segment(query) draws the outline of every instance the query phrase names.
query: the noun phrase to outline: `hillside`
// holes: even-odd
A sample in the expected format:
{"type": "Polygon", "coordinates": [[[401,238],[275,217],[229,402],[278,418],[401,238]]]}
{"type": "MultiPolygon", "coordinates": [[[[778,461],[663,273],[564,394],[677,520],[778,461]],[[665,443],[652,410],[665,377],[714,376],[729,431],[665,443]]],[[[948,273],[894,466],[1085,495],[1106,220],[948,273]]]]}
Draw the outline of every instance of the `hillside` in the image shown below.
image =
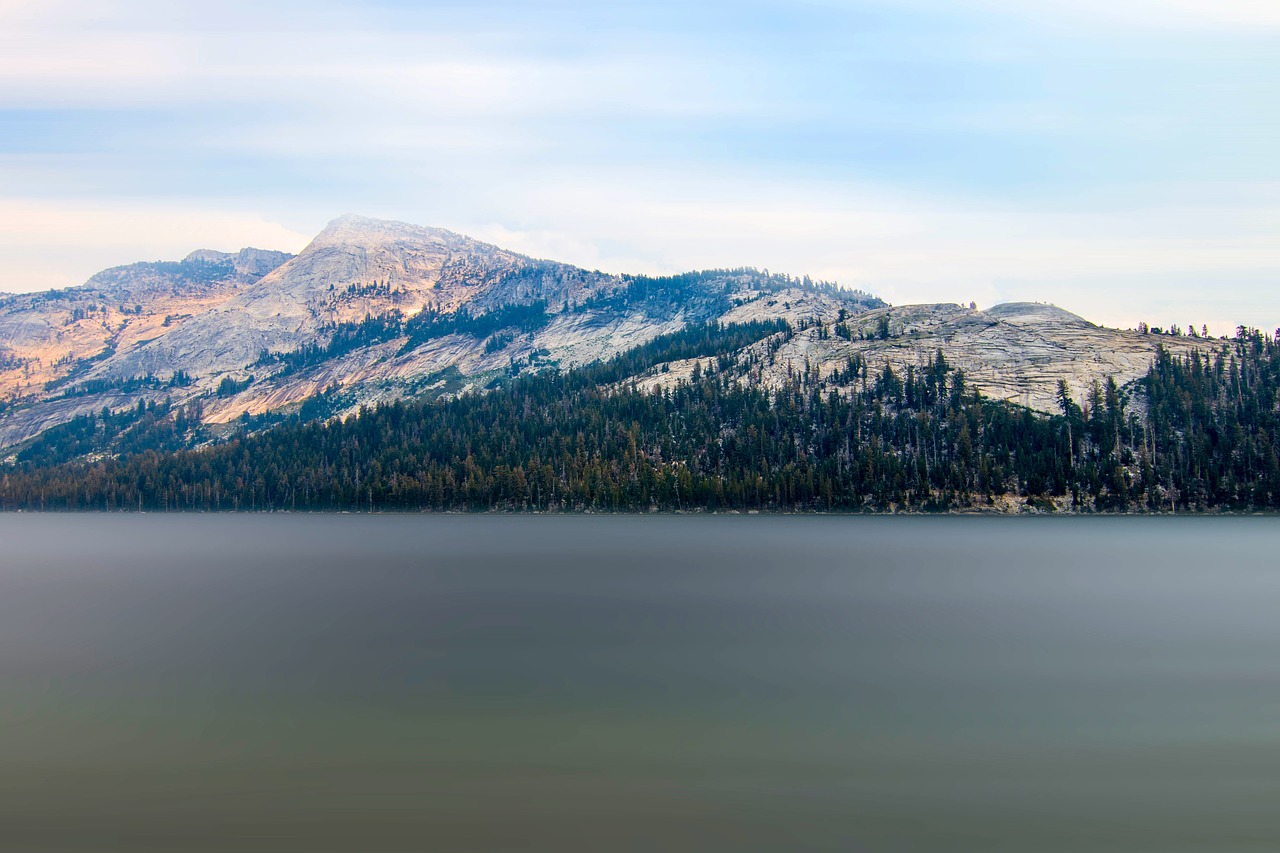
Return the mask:
{"type": "Polygon", "coordinates": [[[940,352],[906,377],[852,355],[838,375],[820,379],[812,369],[794,372],[779,389],[740,380],[738,354],[762,345],[778,353],[801,334],[784,322],[689,326],[605,361],[568,371],[527,374],[484,394],[413,403],[389,403],[322,424],[299,415],[259,432],[246,431],[227,443],[189,452],[173,445],[193,422],[160,406],[76,421],[48,432],[0,476],[0,508],[194,511],[343,510],[585,511],[722,510],[897,512],[946,510],[1116,512],[1255,511],[1280,509],[1280,344],[1252,329],[1231,342],[1201,340],[1202,349],[1181,358],[1158,346],[1153,364],[1127,392],[1110,380],[1074,397],[1063,382],[1055,416],[984,398],[940,352]],[[687,380],[656,389],[632,378],[673,363],[696,363],[687,380]],[[119,456],[57,464],[92,452],[114,438],[123,442],[119,456]]]}
{"type": "Polygon", "coordinates": [[[884,304],[867,295],[747,270],[717,271],[659,279],[605,274],[523,256],[443,230],[345,215],[328,226],[296,258],[245,251],[235,256],[200,251],[180,264],[142,264],[101,273],[81,288],[7,299],[0,306],[1,376],[0,447],[15,445],[75,416],[166,400],[176,407],[199,402],[200,419],[213,427],[249,415],[291,411],[323,391],[341,389],[347,409],[386,400],[475,390],[516,372],[569,368],[611,356],[694,322],[751,315],[799,320],[845,312],[858,313],[884,304]]]}
{"type": "MultiPolygon", "coordinates": [[[[329,224],[297,257],[249,248],[234,254],[201,250],[178,262],[143,263],[104,271],[77,289],[0,298],[0,446],[13,456],[50,428],[95,415],[162,408],[169,427],[181,416],[181,436],[164,439],[163,446],[197,445],[223,439],[250,423],[263,427],[293,416],[328,417],[395,400],[448,397],[500,387],[521,375],[570,370],[606,360],[695,325],[783,323],[786,330],[711,353],[652,364],[618,380],[669,390],[712,367],[741,387],[778,391],[800,376],[818,388],[848,396],[864,390],[848,368],[854,362],[881,373],[887,366],[908,385],[940,352],[981,395],[1047,413],[1058,411],[1059,382],[1080,393],[1111,380],[1128,394],[1163,348],[1176,358],[1213,348],[1204,339],[1102,328],[1055,306],[1027,302],[972,309],[953,304],[890,306],[864,293],[748,269],[709,271],[661,278],[608,274],[524,256],[444,230],[346,215],[329,224]]],[[[96,453],[121,453],[123,438],[91,449],[96,453]]]]}
{"type": "MultiPolygon", "coordinates": [[[[1203,339],[1157,334],[1102,328],[1055,306],[1037,303],[1009,303],[982,310],[951,304],[912,305],[877,308],[840,321],[837,315],[823,316],[823,322],[802,329],[779,346],[760,344],[734,357],[743,380],[772,389],[783,387],[796,372],[808,372],[827,386],[849,389],[839,378],[852,357],[879,369],[888,364],[904,380],[921,369],[941,350],[950,365],[963,370],[967,383],[985,396],[1047,413],[1058,411],[1058,383],[1065,380],[1072,389],[1083,390],[1112,378],[1121,388],[1144,376],[1160,346],[1177,357],[1214,347],[1203,339]]],[[[643,380],[668,387],[687,378],[695,365],[691,361],[651,370],[643,380]]],[[[755,315],[731,311],[724,319],[730,322],[755,315]]]]}
{"type": "Polygon", "coordinates": [[[187,321],[230,300],[292,257],[287,254],[246,248],[235,254],[197,250],[181,261],[140,263],[104,270],[79,287],[37,293],[0,295],[0,343],[7,357],[0,375],[0,385],[5,397],[38,392],[39,386],[52,380],[83,375],[73,370],[91,359],[104,360],[115,353],[134,350],[182,328],[187,321]]]}

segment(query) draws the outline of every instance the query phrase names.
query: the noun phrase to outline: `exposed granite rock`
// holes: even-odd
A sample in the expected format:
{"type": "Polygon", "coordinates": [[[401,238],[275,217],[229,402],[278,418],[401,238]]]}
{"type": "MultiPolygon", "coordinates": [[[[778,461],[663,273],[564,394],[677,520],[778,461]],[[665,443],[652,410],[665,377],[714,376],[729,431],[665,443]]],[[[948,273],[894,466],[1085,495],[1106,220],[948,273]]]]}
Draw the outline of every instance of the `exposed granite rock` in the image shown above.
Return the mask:
{"type": "MultiPolygon", "coordinates": [[[[1194,351],[1215,352],[1223,342],[1210,339],[1155,335],[1104,328],[1055,306],[1038,303],[1008,303],[980,311],[953,304],[907,305],[872,310],[847,321],[854,338],[848,341],[835,334],[835,318],[827,315],[822,332],[818,327],[803,330],[767,356],[768,343],[757,344],[739,359],[753,353],[764,365],[752,374],[749,380],[774,388],[782,387],[796,372],[810,368],[824,378],[844,368],[850,356],[862,356],[874,376],[887,364],[902,378],[911,366],[920,369],[940,350],[951,367],[963,370],[968,384],[990,398],[1003,400],[1043,412],[1057,412],[1057,382],[1065,379],[1079,402],[1096,381],[1104,384],[1109,376],[1122,386],[1144,376],[1159,346],[1180,355],[1194,351]],[[883,319],[888,318],[888,338],[879,337],[883,319]]],[[[668,386],[688,378],[696,361],[690,360],[651,371],[642,378],[645,385],[668,386]]],[[[705,371],[710,360],[697,360],[705,371]]]]}
{"type": "MultiPolygon", "coordinates": [[[[0,344],[7,356],[0,361],[0,400],[12,401],[15,397],[37,402],[65,392],[63,384],[48,390],[47,385],[102,370],[112,358],[140,350],[149,341],[162,338],[182,328],[185,323],[216,308],[259,281],[267,271],[292,257],[284,253],[247,248],[237,253],[197,252],[180,262],[141,263],[109,269],[97,274],[82,286],[54,291],[0,297],[0,344]]],[[[169,376],[175,368],[156,363],[155,370],[169,376]]]]}
{"type": "MultiPolygon", "coordinates": [[[[77,414],[168,396],[176,405],[201,396],[206,420],[213,424],[293,406],[327,389],[340,388],[351,407],[402,397],[484,389],[492,379],[515,370],[569,368],[619,353],[697,321],[739,322],[784,319],[804,329],[784,342],[761,342],[739,354],[742,380],[779,388],[802,368],[828,378],[858,354],[877,372],[886,362],[903,374],[909,365],[924,365],[938,348],[984,394],[1044,411],[1054,411],[1057,382],[1065,378],[1080,398],[1094,381],[1113,376],[1121,385],[1144,374],[1158,344],[1178,352],[1216,348],[1218,342],[1104,329],[1050,304],[1012,303],[980,311],[949,304],[888,307],[863,293],[800,286],[798,282],[744,270],[661,281],[642,280],[643,299],[629,292],[639,280],[526,257],[449,231],[345,215],[329,224],[297,257],[254,248],[231,253],[197,249],[180,262],[136,264],[104,271],[78,289],[0,297],[0,399],[10,403],[0,415],[0,447],[12,445],[77,414]],[[260,355],[326,346],[336,325],[397,313],[406,319],[428,309],[447,315],[464,308],[474,317],[506,306],[543,303],[547,318],[530,332],[514,329],[494,338],[457,333],[418,339],[377,340],[299,369],[287,370],[277,359],[259,363],[260,355]],[[226,377],[251,383],[231,397],[213,393],[226,377]],[[161,387],[180,370],[188,381],[161,387]],[[156,379],[143,387],[129,387],[147,375],[156,379]]],[[[689,376],[695,363],[676,362],[637,378],[647,385],[669,385],[689,376]]]]}
{"type": "Polygon", "coordinates": [[[252,248],[245,248],[236,253],[229,253],[206,249],[196,250],[183,259],[183,263],[199,262],[214,265],[229,265],[239,274],[247,276],[262,277],[294,257],[288,253],[252,248]]]}

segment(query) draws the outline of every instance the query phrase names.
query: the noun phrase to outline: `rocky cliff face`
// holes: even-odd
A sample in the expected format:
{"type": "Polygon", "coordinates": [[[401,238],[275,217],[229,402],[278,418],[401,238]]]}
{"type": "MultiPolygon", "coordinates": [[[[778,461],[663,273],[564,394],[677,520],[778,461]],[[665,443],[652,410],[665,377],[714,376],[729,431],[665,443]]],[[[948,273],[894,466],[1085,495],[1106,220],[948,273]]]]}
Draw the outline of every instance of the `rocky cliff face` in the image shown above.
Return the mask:
{"type": "MultiPolygon", "coordinates": [[[[476,391],[518,371],[567,368],[614,355],[693,322],[785,319],[800,331],[747,349],[736,356],[739,379],[779,387],[799,369],[833,377],[852,355],[904,372],[941,349],[987,395],[1051,411],[1059,378],[1080,389],[1109,375],[1124,383],[1144,373],[1158,342],[1175,349],[1209,346],[1208,342],[1103,329],[1053,306],[1015,303],[980,311],[949,305],[887,307],[866,294],[745,270],[699,273],[660,279],[605,274],[529,258],[448,231],[346,215],[327,226],[297,257],[249,248],[233,254],[200,249],[179,262],[139,264],[103,271],[79,289],[0,297],[0,447],[13,445],[73,416],[165,398],[179,405],[199,400],[203,420],[216,425],[250,414],[289,410],[326,389],[348,408],[389,399],[476,391]]],[[[678,381],[695,366],[691,362],[666,365],[642,378],[656,385],[678,381]]]]}
{"type": "Polygon", "coordinates": [[[540,266],[531,260],[447,231],[346,215],[332,223],[301,252],[248,287],[174,331],[103,364],[94,374],[115,379],[180,370],[202,377],[243,373],[265,352],[288,352],[325,339],[333,326],[394,313],[411,318],[427,308],[447,314],[464,307],[484,308],[543,299],[556,304],[607,288],[611,278],[553,264],[538,278],[521,276],[540,266]]]}
{"type": "MultiPolygon", "coordinates": [[[[953,304],[895,306],[870,310],[839,325],[828,315],[825,323],[801,331],[775,348],[762,342],[738,358],[749,381],[780,388],[797,371],[807,371],[837,388],[840,383],[831,377],[843,370],[852,356],[864,360],[874,375],[889,365],[900,378],[924,367],[939,350],[950,365],[964,371],[967,383],[989,398],[1003,400],[1043,412],[1057,411],[1058,382],[1064,379],[1078,400],[1096,382],[1105,383],[1109,376],[1122,386],[1145,375],[1158,345],[1178,355],[1216,350],[1221,343],[1206,339],[1145,334],[1099,327],[1078,316],[1054,306],[1037,303],[1009,303],[979,311],[953,304]],[[837,332],[837,324],[847,331],[848,339],[837,332]]],[[[651,372],[645,380],[667,386],[687,376],[694,366],[691,361],[651,372]]]]}
{"type": "Polygon", "coordinates": [[[291,258],[289,254],[246,248],[235,254],[200,250],[179,262],[139,263],[102,271],[81,287],[30,294],[0,296],[0,401],[11,409],[29,407],[66,394],[67,389],[113,359],[181,330],[192,319],[202,316],[248,289],[270,271],[291,258]]]}

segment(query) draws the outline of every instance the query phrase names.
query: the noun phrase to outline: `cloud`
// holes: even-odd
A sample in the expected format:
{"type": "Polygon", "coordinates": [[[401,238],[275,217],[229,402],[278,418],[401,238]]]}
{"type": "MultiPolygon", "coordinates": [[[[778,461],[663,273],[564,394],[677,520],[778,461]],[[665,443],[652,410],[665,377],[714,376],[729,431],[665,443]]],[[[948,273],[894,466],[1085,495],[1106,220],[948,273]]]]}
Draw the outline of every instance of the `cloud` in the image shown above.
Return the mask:
{"type": "Polygon", "coordinates": [[[211,16],[207,4],[150,0],[0,0],[0,183],[9,195],[0,210],[0,289],[74,284],[106,265],[249,244],[296,249],[329,218],[344,209],[452,227],[525,252],[611,270],[672,272],[691,267],[750,264],[835,279],[880,293],[893,301],[1047,299],[1109,323],[1223,317],[1280,319],[1273,283],[1280,190],[1274,153],[1280,121],[1266,84],[1280,69],[1272,46],[1280,5],[1242,0],[955,0],[623,4],[475,2],[421,4],[228,0],[211,16]]]}
{"type": "MultiPolygon", "coordinates": [[[[982,0],[904,0],[916,10],[951,13],[966,8],[996,12],[1009,18],[1041,22],[1098,21],[1127,28],[1157,30],[1248,30],[1280,27],[1280,7],[1272,0],[1126,0],[1119,2],[1107,0],[982,0]]],[[[862,7],[866,4],[844,0],[829,0],[828,5],[841,8],[862,7]]]]}
{"type": "Polygon", "coordinates": [[[1102,0],[1054,0],[1055,5],[1073,14],[1088,14],[1129,23],[1157,27],[1175,26],[1186,27],[1212,27],[1233,28],[1280,27],[1280,6],[1270,0],[1128,0],[1124,3],[1106,2],[1102,0]]]}
{"type": "Polygon", "coordinates": [[[436,121],[481,116],[515,118],[583,114],[694,116],[743,112],[754,102],[737,69],[727,69],[707,44],[695,56],[670,42],[654,44],[622,31],[603,31],[565,55],[557,53],[546,32],[505,29],[492,22],[445,20],[442,26],[419,26],[397,30],[373,14],[360,15],[343,3],[319,4],[303,19],[233,0],[218,11],[224,26],[206,26],[146,1],[111,5],[60,3],[39,14],[30,4],[17,4],[0,34],[0,106],[91,109],[245,105],[283,110],[294,115],[314,110],[334,124],[365,118],[371,131],[388,118],[436,121]]]}

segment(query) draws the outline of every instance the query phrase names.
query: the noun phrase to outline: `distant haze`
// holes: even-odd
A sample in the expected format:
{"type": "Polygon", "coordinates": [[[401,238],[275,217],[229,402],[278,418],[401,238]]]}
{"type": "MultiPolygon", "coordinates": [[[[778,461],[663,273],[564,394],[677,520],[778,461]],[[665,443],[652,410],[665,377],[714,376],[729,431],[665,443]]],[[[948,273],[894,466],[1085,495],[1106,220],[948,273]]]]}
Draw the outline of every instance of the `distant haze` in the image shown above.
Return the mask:
{"type": "Polygon", "coordinates": [[[1206,324],[1217,335],[1244,323],[1270,330],[1280,326],[1280,108],[1273,94],[1280,70],[1280,16],[1274,3],[1251,0],[1051,0],[1031,5],[1004,0],[860,0],[610,3],[492,0],[422,4],[394,0],[203,4],[151,0],[36,2],[0,0],[0,292],[77,285],[104,267],[249,245],[297,253],[325,222],[346,211],[451,228],[522,252],[610,272],[666,272],[743,264],[826,279],[871,291],[893,303],[1046,300],[1109,326],[1206,324]]]}

